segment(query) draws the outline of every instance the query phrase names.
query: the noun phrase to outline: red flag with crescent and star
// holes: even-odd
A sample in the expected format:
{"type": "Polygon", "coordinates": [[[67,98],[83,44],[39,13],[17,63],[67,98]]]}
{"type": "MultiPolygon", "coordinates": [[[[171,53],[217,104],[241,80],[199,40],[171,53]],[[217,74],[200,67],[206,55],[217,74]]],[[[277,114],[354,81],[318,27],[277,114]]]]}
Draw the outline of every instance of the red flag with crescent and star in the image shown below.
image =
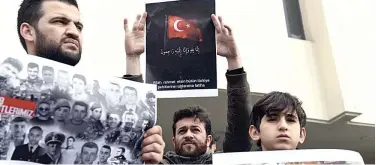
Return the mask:
{"type": "Polygon", "coordinates": [[[168,37],[169,39],[174,38],[180,38],[184,39],[197,40],[200,42],[202,42],[202,34],[200,30],[197,26],[197,21],[195,20],[189,19],[191,20],[180,18],[182,17],[174,16],[168,16],[168,37]]]}

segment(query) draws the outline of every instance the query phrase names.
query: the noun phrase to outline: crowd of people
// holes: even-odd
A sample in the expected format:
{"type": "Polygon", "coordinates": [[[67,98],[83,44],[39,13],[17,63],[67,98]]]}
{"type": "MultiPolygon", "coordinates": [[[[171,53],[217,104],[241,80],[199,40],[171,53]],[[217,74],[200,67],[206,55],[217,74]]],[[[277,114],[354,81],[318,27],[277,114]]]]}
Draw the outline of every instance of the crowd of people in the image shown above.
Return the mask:
{"type": "MultiPolygon", "coordinates": [[[[217,54],[222,57],[227,59],[228,69],[226,73],[228,101],[227,116],[227,126],[223,144],[223,152],[238,152],[251,151],[252,145],[256,144],[259,151],[286,150],[294,150],[305,141],[306,133],[305,126],[307,117],[299,99],[291,94],[277,91],[268,93],[251,107],[251,98],[250,87],[247,81],[247,75],[241,63],[241,59],[230,27],[224,23],[222,17],[212,14],[211,18],[216,30],[217,54]]],[[[18,13],[17,29],[21,43],[28,54],[37,56],[74,66],[81,60],[81,47],[83,26],[80,19],[79,7],[75,0],[23,0],[18,13]]],[[[155,125],[147,129],[136,147],[140,147],[137,156],[146,163],[181,164],[212,164],[213,144],[218,138],[213,138],[211,127],[211,121],[206,109],[199,106],[192,106],[176,110],[172,117],[173,121],[172,128],[173,150],[164,153],[165,145],[162,136],[162,127],[155,125]]],[[[126,73],[122,78],[134,81],[143,82],[140,66],[140,56],[144,53],[145,47],[144,42],[147,13],[138,15],[134,24],[130,28],[128,20],[124,19],[126,62],[126,73]]],[[[112,132],[105,137],[107,143],[117,143],[126,146],[123,142],[129,141],[128,131],[124,130],[112,132]],[[114,136],[121,136],[125,137],[119,139],[114,136]]],[[[90,157],[91,152],[84,152],[84,149],[93,149],[93,157],[98,155],[98,145],[89,143],[82,146],[82,161],[74,161],[80,163],[92,164],[91,158],[85,158],[85,154],[90,157]]],[[[133,120],[131,116],[138,110],[124,114],[126,120],[133,120]]],[[[120,120],[120,116],[115,113],[108,118],[120,120]]],[[[52,140],[47,135],[44,140],[48,146],[52,140]]],[[[119,159],[124,152],[124,148],[119,148],[119,159]]],[[[102,154],[102,149],[108,148],[103,146],[99,153],[102,154]]],[[[75,130],[75,126],[68,129],[75,130]]],[[[53,158],[52,154],[46,155],[53,158]]]]}

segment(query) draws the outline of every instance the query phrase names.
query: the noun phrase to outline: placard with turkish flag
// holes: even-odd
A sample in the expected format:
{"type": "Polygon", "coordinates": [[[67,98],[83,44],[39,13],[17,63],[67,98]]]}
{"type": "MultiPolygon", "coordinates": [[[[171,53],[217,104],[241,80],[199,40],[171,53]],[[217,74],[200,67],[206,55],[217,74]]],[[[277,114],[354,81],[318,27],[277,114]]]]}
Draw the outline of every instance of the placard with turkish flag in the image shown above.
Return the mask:
{"type": "Polygon", "coordinates": [[[146,83],[156,84],[158,93],[160,98],[195,97],[218,96],[217,83],[216,60],[216,47],[215,28],[211,18],[211,14],[215,14],[215,0],[180,0],[176,1],[166,0],[148,0],[146,3],[146,11],[148,11],[146,41],[146,83]]]}

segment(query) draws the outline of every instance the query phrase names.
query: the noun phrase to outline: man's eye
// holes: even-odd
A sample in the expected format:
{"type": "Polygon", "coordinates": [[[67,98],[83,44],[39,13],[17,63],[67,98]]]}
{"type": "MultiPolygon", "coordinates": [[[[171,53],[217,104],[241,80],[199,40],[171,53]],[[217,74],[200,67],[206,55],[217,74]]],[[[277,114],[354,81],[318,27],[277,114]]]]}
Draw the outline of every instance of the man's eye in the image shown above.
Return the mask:
{"type": "Polygon", "coordinates": [[[65,22],[61,20],[55,20],[54,23],[61,24],[65,24],[65,22]]]}

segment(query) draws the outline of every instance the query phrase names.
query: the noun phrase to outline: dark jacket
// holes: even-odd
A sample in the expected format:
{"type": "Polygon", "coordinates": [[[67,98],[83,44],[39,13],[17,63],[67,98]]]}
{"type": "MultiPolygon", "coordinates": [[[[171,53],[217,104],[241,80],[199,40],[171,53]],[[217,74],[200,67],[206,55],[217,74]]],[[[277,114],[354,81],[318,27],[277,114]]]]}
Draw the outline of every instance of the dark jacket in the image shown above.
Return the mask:
{"type": "MultiPolygon", "coordinates": [[[[228,84],[227,89],[228,99],[227,122],[228,124],[226,130],[223,146],[223,152],[235,152],[250,151],[252,146],[251,140],[248,134],[248,130],[250,125],[251,99],[250,87],[247,81],[247,76],[243,68],[227,71],[226,76],[228,84]]],[[[162,163],[167,164],[212,164],[212,159],[211,154],[205,154],[199,157],[195,158],[189,158],[177,155],[176,153],[170,151],[164,155],[162,163]]],[[[126,75],[122,78],[138,82],[143,82],[142,75],[136,76],[130,75],[126,75]]]]}
{"type": "Polygon", "coordinates": [[[25,161],[36,162],[37,158],[42,155],[46,152],[44,148],[43,148],[38,145],[38,146],[33,153],[30,153],[29,148],[29,144],[25,144],[23,145],[17,146],[13,152],[11,159],[12,160],[18,160],[25,161]]]}

